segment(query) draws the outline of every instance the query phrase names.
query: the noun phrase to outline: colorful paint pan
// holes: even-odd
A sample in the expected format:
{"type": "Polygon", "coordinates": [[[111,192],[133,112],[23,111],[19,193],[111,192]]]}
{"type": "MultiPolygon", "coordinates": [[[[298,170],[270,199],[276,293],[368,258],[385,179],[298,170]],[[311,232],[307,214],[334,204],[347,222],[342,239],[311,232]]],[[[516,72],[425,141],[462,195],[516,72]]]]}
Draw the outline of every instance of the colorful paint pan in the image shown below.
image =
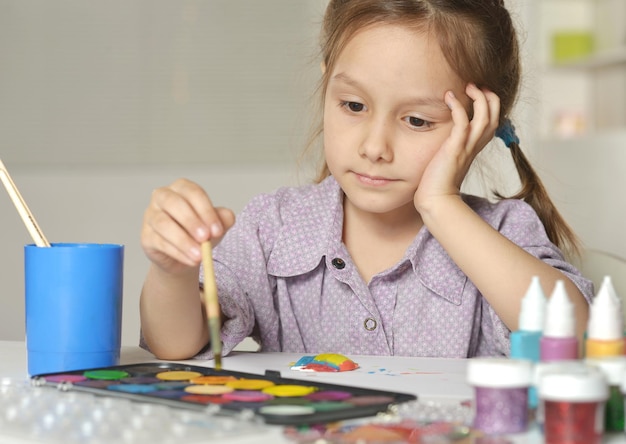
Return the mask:
{"type": "Polygon", "coordinates": [[[223,396],[203,395],[191,395],[186,395],[179,398],[183,401],[196,403],[203,404],[226,404],[232,402],[223,396]]]}
{"type": "Polygon", "coordinates": [[[315,413],[314,408],[310,406],[288,405],[271,405],[260,408],[259,412],[263,414],[270,415],[278,416],[309,415],[315,413]]]}
{"type": "Polygon", "coordinates": [[[159,390],[175,390],[179,389],[181,390],[190,385],[191,384],[187,381],[167,381],[163,382],[159,382],[154,384],[157,388],[159,390]]]}
{"type": "Polygon", "coordinates": [[[255,391],[239,390],[224,394],[223,397],[224,398],[231,401],[246,402],[255,402],[255,403],[268,401],[274,398],[272,395],[263,392],[255,391]]]}
{"type": "Polygon", "coordinates": [[[309,394],[305,396],[308,399],[314,401],[340,401],[348,399],[354,396],[350,392],[342,391],[330,391],[320,391],[309,394]]]}
{"type": "Polygon", "coordinates": [[[263,392],[277,397],[300,397],[305,396],[315,391],[316,389],[315,387],[299,385],[276,385],[263,389],[263,392]]]}
{"type": "Polygon", "coordinates": [[[109,387],[110,390],[120,391],[130,393],[147,393],[152,392],[157,390],[153,385],[145,384],[118,384],[113,386],[109,387]]]}
{"type": "Polygon", "coordinates": [[[58,375],[54,375],[46,377],[46,381],[53,382],[61,383],[63,382],[68,383],[73,383],[82,382],[88,379],[84,375],[76,374],[60,374],[58,375]]]}
{"type": "Polygon", "coordinates": [[[92,388],[103,389],[107,388],[112,385],[116,385],[122,383],[118,380],[114,381],[106,380],[93,380],[87,379],[73,384],[81,387],[87,387],[92,388]]]}
{"type": "Polygon", "coordinates": [[[197,372],[193,371],[165,371],[156,374],[156,378],[161,380],[172,381],[189,381],[195,378],[202,376],[202,373],[197,372]]]}
{"type": "Polygon", "coordinates": [[[235,389],[231,387],[224,385],[190,385],[184,388],[185,392],[193,394],[208,395],[220,395],[227,394],[234,391],[235,389]]]}
{"type": "Polygon", "coordinates": [[[276,384],[271,381],[262,379],[238,379],[240,380],[229,381],[224,384],[237,390],[262,390],[270,387],[276,384]]]}
{"type": "Polygon", "coordinates": [[[182,390],[156,390],[154,391],[150,391],[145,394],[157,398],[170,399],[179,399],[188,394],[182,390]]]}
{"type": "Polygon", "coordinates": [[[227,383],[231,381],[236,381],[234,380],[238,379],[233,376],[201,376],[190,380],[191,383],[196,384],[218,385],[222,385],[227,383]]]}
{"type": "Polygon", "coordinates": [[[310,405],[314,410],[319,412],[323,411],[325,412],[339,410],[352,408],[353,404],[346,402],[326,401],[321,402],[315,402],[310,405]]]}
{"type": "Polygon", "coordinates": [[[104,380],[119,380],[127,377],[130,375],[126,371],[113,369],[102,369],[98,370],[92,370],[86,371],[82,374],[87,378],[91,379],[104,380]]]}

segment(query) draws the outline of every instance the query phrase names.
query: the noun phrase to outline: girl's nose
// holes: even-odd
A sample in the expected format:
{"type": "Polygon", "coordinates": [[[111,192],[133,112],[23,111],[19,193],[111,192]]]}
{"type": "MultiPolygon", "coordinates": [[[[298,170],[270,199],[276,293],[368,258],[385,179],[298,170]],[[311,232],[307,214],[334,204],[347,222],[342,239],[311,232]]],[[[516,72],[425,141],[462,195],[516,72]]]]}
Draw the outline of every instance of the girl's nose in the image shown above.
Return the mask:
{"type": "Polygon", "coordinates": [[[370,119],[364,126],[364,132],[362,141],[359,147],[359,155],[368,159],[372,162],[384,161],[388,162],[393,159],[392,140],[392,124],[384,119],[370,119]]]}

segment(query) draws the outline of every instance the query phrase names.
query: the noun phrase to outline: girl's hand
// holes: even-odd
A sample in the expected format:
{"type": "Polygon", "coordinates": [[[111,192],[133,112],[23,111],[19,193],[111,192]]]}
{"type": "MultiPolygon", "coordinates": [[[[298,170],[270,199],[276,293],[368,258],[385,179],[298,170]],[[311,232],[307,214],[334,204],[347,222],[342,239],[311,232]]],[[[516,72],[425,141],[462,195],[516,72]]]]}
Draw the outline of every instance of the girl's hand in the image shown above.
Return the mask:
{"type": "Polygon", "coordinates": [[[494,136],[499,121],[500,103],[499,97],[491,91],[480,89],[473,84],[468,84],[465,91],[467,95],[473,102],[473,116],[471,120],[462,102],[450,91],[446,92],[445,101],[451,111],[453,125],[450,135],[435,154],[426,168],[414,197],[415,208],[420,212],[429,208],[441,197],[460,195],[460,188],[472,162],[477,155],[494,136]]]}
{"type": "Polygon", "coordinates": [[[235,217],[231,210],[224,208],[215,208],[206,192],[197,184],[185,179],[178,179],[169,186],[156,189],[153,193],[148,207],[145,212],[141,232],[141,245],[146,255],[155,266],[169,273],[178,274],[193,270],[195,273],[201,262],[201,243],[210,239],[214,247],[234,223],[235,217]]]}

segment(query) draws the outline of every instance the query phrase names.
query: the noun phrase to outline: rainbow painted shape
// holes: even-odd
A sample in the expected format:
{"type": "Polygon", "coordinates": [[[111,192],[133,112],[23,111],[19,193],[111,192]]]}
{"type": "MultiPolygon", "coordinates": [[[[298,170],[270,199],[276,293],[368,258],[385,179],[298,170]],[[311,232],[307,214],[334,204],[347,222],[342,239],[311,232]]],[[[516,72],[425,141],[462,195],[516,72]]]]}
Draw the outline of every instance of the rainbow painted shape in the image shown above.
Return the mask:
{"type": "Polygon", "coordinates": [[[359,365],[350,359],[343,355],[334,353],[326,353],[313,356],[304,356],[298,360],[295,364],[290,367],[293,370],[316,372],[331,372],[350,371],[359,368],[359,365]]]}

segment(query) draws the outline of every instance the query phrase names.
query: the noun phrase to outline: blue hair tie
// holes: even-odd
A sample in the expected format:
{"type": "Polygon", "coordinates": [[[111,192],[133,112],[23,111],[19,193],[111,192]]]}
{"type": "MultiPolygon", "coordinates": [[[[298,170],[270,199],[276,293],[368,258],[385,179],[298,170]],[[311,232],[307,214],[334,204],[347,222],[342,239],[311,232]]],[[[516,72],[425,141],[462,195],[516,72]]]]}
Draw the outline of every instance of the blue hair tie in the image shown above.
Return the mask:
{"type": "Polygon", "coordinates": [[[515,133],[515,129],[513,125],[509,119],[505,119],[503,123],[496,130],[495,135],[503,141],[508,148],[514,143],[519,145],[519,139],[515,133]]]}

